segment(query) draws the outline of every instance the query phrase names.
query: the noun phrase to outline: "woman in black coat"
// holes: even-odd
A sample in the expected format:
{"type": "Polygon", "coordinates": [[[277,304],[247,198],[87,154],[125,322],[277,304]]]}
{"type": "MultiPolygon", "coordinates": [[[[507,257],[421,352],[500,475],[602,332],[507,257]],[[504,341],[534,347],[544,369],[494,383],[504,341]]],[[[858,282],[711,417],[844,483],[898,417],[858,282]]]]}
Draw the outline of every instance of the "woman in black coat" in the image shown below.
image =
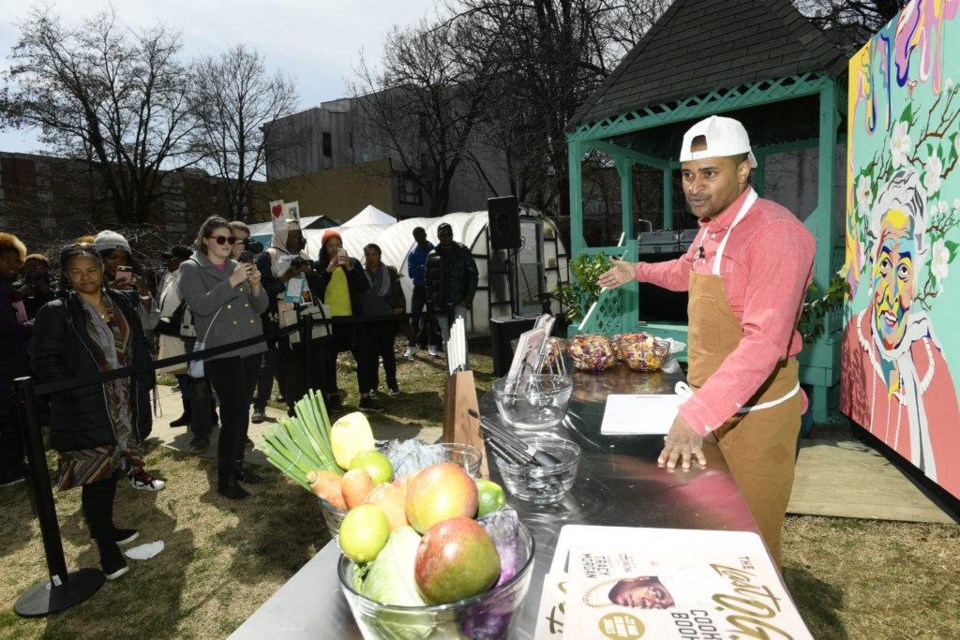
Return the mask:
{"type": "MultiPolygon", "coordinates": [[[[144,471],[142,443],[149,434],[152,424],[149,394],[155,383],[153,370],[131,377],[125,377],[101,383],[96,382],[52,395],[50,416],[51,446],[58,451],[57,483],[61,490],[81,486],[83,511],[99,550],[102,568],[108,579],[118,578],[129,570],[118,545],[137,538],[137,530],[115,528],[113,521],[113,505],[118,474],[126,472],[132,486],[158,491],[165,484],[144,471]]],[[[151,360],[139,315],[125,295],[103,287],[103,264],[92,244],[76,244],[65,247],[61,253],[61,290],[64,295],[41,308],[36,318],[31,345],[31,370],[40,383],[86,378],[117,369],[148,364],[151,360]]]]}

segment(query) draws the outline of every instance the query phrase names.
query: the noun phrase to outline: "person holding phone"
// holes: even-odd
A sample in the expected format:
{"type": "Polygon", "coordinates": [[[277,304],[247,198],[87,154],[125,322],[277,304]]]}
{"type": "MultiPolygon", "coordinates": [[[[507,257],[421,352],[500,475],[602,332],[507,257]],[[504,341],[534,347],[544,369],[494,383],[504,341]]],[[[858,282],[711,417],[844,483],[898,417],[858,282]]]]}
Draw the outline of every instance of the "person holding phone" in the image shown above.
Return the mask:
{"type": "MultiPolygon", "coordinates": [[[[230,257],[236,240],[226,219],[212,215],[201,226],[194,245],[195,253],[180,266],[179,291],[193,314],[199,342],[207,349],[225,345],[262,335],[261,314],[268,309],[268,297],[261,284],[261,274],[254,264],[237,262],[230,257]]],[[[250,495],[238,482],[253,484],[261,482],[261,477],[243,466],[249,419],[249,410],[260,367],[261,355],[266,349],[265,343],[261,342],[204,359],[204,374],[212,385],[220,401],[221,432],[218,446],[218,494],[230,499],[241,499],[250,495]]]]}
{"type": "Polygon", "coordinates": [[[331,389],[329,406],[333,412],[339,410],[341,405],[337,384],[337,356],[339,352],[350,350],[357,364],[358,385],[360,393],[359,409],[382,413],[382,407],[374,401],[369,388],[364,388],[364,384],[370,379],[369,358],[364,356],[367,345],[367,336],[363,325],[349,320],[363,315],[362,296],[369,288],[369,282],[359,261],[349,256],[343,247],[341,235],[331,228],[323,233],[320,254],[314,271],[306,276],[311,289],[325,304],[330,306],[332,317],[341,321],[333,324],[333,343],[326,353],[326,369],[327,383],[331,389]]]}
{"type": "Polygon", "coordinates": [[[143,329],[147,332],[153,331],[159,323],[160,319],[159,309],[149,288],[142,265],[134,255],[126,238],[119,233],[111,230],[103,230],[94,237],[94,245],[103,262],[104,268],[104,282],[112,289],[126,293],[139,312],[143,329]]]}

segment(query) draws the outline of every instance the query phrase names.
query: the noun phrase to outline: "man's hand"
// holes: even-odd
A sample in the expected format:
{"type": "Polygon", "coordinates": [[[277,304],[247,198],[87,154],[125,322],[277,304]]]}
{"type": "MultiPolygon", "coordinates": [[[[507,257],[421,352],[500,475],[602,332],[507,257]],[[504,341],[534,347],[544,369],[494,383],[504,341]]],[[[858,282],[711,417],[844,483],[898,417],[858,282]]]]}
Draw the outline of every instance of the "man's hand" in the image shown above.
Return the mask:
{"type": "Polygon", "coordinates": [[[636,264],[610,257],[610,263],[614,266],[599,276],[598,283],[601,287],[608,289],[613,289],[634,281],[636,278],[636,264]]]}
{"type": "Polygon", "coordinates": [[[702,450],[703,439],[688,425],[682,416],[677,415],[669,432],[664,438],[665,446],[658,458],[658,463],[661,467],[665,465],[670,472],[675,470],[678,459],[682,459],[682,470],[689,470],[691,466],[691,458],[695,456],[701,467],[706,467],[706,459],[702,450]]]}

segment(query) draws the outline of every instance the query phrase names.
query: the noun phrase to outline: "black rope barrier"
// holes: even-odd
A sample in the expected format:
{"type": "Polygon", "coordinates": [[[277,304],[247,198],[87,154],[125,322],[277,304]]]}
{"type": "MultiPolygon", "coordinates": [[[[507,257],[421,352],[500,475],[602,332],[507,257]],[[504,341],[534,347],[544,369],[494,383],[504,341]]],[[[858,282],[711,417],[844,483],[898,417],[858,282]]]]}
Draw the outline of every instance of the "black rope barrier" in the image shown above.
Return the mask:
{"type": "Polygon", "coordinates": [[[243,347],[273,340],[299,332],[307,367],[311,366],[313,342],[312,329],[315,324],[340,324],[328,318],[317,319],[309,314],[302,314],[295,324],[246,339],[181,355],[83,377],[59,380],[37,385],[30,376],[15,379],[21,423],[30,471],[31,486],[36,499],[37,510],[49,576],[23,593],[14,605],[16,613],[25,617],[40,617],[61,611],[87,600],[99,590],[105,581],[103,573],[96,569],[84,568],[71,572],[67,569],[37,409],[37,398],[77,388],[105,382],[122,377],[130,377],[173,365],[232,352],[243,347]]]}

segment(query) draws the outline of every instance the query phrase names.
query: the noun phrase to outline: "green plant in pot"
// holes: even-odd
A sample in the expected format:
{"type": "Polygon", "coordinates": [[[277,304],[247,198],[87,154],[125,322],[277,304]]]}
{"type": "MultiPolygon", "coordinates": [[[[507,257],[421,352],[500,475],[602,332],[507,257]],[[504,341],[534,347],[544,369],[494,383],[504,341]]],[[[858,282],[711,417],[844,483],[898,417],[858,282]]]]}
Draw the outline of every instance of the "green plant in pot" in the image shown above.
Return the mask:
{"type": "Polygon", "coordinates": [[[599,298],[600,288],[597,282],[601,274],[610,268],[607,256],[602,252],[595,255],[582,254],[570,262],[570,282],[560,283],[554,290],[552,295],[564,305],[566,318],[571,322],[578,322],[583,318],[593,303],[599,298]]]}

